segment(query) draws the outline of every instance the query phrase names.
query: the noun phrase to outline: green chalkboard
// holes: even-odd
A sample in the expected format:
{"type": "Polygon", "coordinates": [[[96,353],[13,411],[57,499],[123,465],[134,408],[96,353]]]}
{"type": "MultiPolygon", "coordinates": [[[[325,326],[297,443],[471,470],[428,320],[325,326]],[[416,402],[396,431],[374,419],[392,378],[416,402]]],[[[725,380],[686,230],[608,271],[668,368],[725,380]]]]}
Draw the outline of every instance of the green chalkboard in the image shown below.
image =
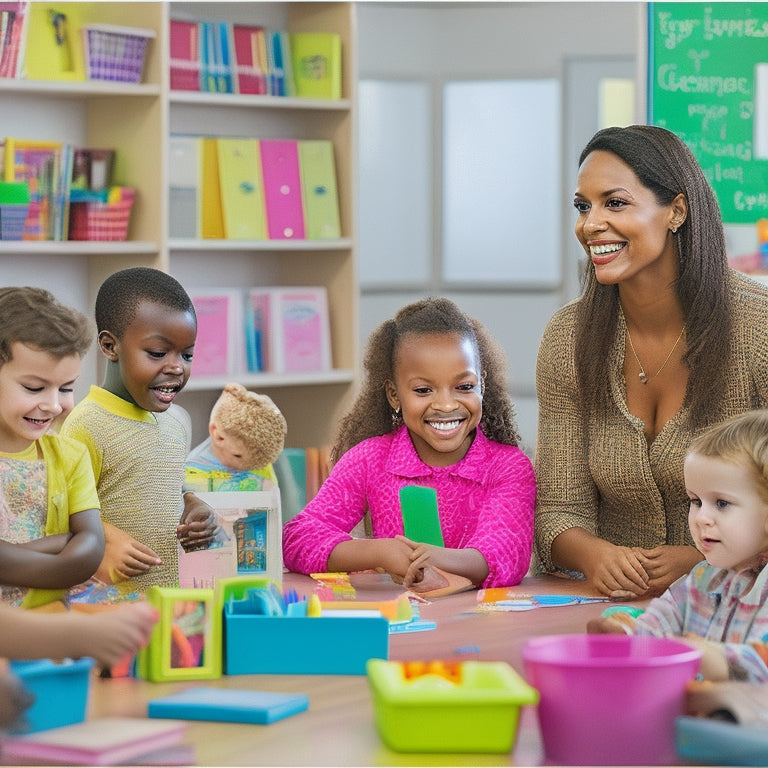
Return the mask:
{"type": "Polygon", "coordinates": [[[754,158],[755,90],[755,68],[758,63],[768,63],[768,2],[659,2],[649,4],[649,123],[668,128],[685,141],[700,163],[717,196],[725,223],[751,223],[768,216],[768,161],[754,158]]]}

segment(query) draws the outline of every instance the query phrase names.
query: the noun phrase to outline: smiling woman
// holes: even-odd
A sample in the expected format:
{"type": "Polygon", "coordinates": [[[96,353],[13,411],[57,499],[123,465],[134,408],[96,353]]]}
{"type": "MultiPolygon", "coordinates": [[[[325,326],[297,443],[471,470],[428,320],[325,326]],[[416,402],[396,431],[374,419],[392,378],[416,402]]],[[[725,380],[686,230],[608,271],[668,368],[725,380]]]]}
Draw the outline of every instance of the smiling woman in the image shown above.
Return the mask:
{"type": "Polygon", "coordinates": [[[574,201],[577,212],[575,235],[588,257],[581,296],[554,314],[542,338],[537,365],[539,416],[537,451],[536,549],[542,569],[578,573],[604,594],[624,598],[660,593],[704,556],[695,548],[687,523],[688,500],[683,481],[683,456],[692,437],[704,427],[768,402],[768,290],[727,267],[721,215],[714,194],[692,153],[674,133],[651,125],[599,130],[582,151],[574,201]]]}

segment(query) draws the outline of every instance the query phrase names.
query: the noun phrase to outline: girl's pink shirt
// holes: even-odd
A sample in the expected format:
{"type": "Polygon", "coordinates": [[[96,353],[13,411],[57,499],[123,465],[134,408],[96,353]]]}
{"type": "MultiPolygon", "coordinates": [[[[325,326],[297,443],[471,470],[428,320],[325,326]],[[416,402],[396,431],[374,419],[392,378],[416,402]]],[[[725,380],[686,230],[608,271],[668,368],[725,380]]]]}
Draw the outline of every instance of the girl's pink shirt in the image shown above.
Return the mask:
{"type": "Polygon", "coordinates": [[[446,467],[431,467],[419,458],[406,427],[402,426],[396,432],[367,439],[347,451],[337,463],[315,497],[304,510],[285,524],[283,531],[283,562],[289,570],[305,573],[326,572],[329,555],[338,543],[351,539],[350,533],[369,508],[374,538],[390,538],[404,533],[398,493],[405,484],[435,487],[445,547],[450,548],[474,548],[482,553],[490,570],[482,587],[509,586],[518,584],[528,571],[531,556],[536,485],[532,464],[521,449],[488,440],[479,427],[470,449],[461,461],[446,467]]]}

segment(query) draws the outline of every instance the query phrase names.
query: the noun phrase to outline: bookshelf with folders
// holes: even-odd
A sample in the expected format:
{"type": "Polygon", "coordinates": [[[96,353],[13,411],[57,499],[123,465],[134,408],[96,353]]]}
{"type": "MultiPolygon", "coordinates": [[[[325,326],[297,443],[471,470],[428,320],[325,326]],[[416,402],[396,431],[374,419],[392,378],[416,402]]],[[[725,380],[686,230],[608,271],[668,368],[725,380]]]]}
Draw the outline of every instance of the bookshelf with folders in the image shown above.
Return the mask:
{"type": "MultiPolygon", "coordinates": [[[[330,2],[84,2],[44,3],[31,0],[26,43],[27,68],[17,77],[0,77],[0,135],[67,143],[81,147],[107,147],[115,150],[114,178],[136,192],[126,240],[117,242],[0,241],[0,270],[3,285],[35,284],[52,289],[59,298],[91,315],[96,292],[103,279],[116,270],[141,264],[169,271],[190,290],[235,287],[322,287],[327,295],[331,360],[327,369],[307,372],[245,371],[235,378],[253,390],[267,392],[278,405],[289,423],[289,444],[299,446],[324,445],[330,438],[336,416],[351,392],[357,361],[357,291],[355,217],[355,4],[330,2]],[[335,172],[338,230],[305,230],[303,238],[201,237],[174,218],[171,185],[176,183],[175,137],[182,135],[302,142],[331,148],[335,172]],[[170,20],[185,20],[255,27],[287,33],[322,33],[324,39],[338,39],[341,55],[341,94],[282,96],[243,92],[205,92],[171,88],[170,20]],[[141,80],[134,83],[87,79],[79,39],[83,26],[111,25],[138,28],[154,34],[148,41],[141,80]],[[70,49],[50,47],[52,12],[65,18],[70,49]]],[[[178,402],[192,414],[195,442],[204,438],[209,410],[225,380],[194,375],[178,402]]],[[[102,365],[96,350],[91,349],[75,391],[78,399],[101,378],[102,365]]]]}

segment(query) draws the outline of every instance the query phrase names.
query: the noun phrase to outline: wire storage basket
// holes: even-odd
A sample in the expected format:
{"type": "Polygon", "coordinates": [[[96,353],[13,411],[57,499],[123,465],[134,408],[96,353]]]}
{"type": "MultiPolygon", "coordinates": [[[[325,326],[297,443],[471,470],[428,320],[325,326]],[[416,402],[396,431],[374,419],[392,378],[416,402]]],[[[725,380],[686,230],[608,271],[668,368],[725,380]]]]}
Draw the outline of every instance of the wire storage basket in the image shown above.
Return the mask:
{"type": "Polygon", "coordinates": [[[148,41],[156,36],[154,30],[103,24],[90,24],[82,27],[84,54],[87,79],[104,80],[138,84],[142,79],[148,41]]]}

